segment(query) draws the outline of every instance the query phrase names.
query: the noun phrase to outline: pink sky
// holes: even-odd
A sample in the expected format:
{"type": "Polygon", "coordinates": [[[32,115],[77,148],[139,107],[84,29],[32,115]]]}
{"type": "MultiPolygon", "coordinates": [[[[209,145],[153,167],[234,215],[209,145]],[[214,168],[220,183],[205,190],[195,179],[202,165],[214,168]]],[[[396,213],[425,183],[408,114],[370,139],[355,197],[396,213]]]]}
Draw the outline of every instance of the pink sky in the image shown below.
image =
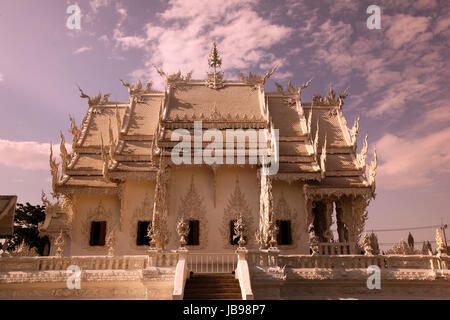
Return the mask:
{"type": "MultiPolygon", "coordinates": [[[[368,229],[398,228],[434,225],[442,221],[450,223],[450,126],[450,70],[449,66],[450,6],[446,0],[394,1],[293,1],[219,0],[199,1],[123,1],[97,0],[72,2],[68,1],[50,0],[46,1],[1,1],[0,6],[0,36],[2,43],[0,54],[0,194],[17,194],[20,202],[39,203],[41,188],[49,192],[50,178],[48,163],[49,142],[59,144],[59,131],[63,130],[67,139],[70,113],[80,123],[86,111],[86,102],[78,97],[77,83],[89,94],[112,92],[113,100],[125,100],[127,93],[117,79],[152,81],[157,87],[163,84],[151,66],[157,65],[167,72],[194,70],[194,77],[203,78],[207,67],[206,60],[212,41],[217,41],[222,57],[226,77],[235,79],[237,70],[264,73],[277,63],[280,67],[265,88],[274,90],[273,80],[286,84],[289,79],[299,85],[314,76],[313,84],[301,96],[308,101],[314,93],[325,93],[330,81],[338,91],[350,86],[350,94],[344,106],[344,113],[350,125],[357,115],[361,116],[360,146],[364,132],[368,132],[371,149],[376,144],[379,157],[376,198],[369,207],[368,229]],[[378,4],[382,8],[381,30],[369,30],[366,26],[366,8],[371,4],[378,4]],[[81,30],[66,29],[67,7],[77,2],[82,11],[81,30]]],[[[393,242],[407,237],[407,232],[380,233],[380,242],[393,242]]],[[[434,239],[434,229],[412,232],[417,241],[434,239]]]]}

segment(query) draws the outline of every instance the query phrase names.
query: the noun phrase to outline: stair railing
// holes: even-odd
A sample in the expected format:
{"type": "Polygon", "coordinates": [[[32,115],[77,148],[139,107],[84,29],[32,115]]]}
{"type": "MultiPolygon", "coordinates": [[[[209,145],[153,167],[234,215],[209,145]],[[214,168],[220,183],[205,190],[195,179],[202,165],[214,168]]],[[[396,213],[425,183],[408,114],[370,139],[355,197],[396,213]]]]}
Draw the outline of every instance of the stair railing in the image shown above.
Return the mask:
{"type": "Polygon", "coordinates": [[[190,252],[187,258],[188,267],[189,271],[196,273],[230,273],[235,271],[237,264],[237,258],[235,254],[231,253],[194,253],[190,252]]]}
{"type": "Polygon", "coordinates": [[[248,252],[245,248],[238,248],[236,251],[238,258],[237,266],[235,276],[239,281],[240,286],[243,300],[253,300],[254,296],[251,288],[251,284],[250,275],[247,259],[246,257],[248,252]]]}
{"type": "Polygon", "coordinates": [[[173,300],[182,300],[184,296],[184,292],[186,280],[189,278],[189,270],[187,260],[188,254],[188,250],[179,248],[178,253],[178,261],[176,267],[174,281],[174,288],[172,296],[173,300]]]}

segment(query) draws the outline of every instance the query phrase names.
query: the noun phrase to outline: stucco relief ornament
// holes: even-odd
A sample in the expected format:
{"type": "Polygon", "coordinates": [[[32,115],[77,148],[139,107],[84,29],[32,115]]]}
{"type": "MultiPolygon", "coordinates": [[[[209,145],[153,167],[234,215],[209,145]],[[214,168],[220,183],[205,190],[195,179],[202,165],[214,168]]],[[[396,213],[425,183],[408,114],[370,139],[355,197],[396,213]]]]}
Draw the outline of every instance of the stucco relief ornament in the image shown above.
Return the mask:
{"type": "Polygon", "coordinates": [[[236,221],[234,225],[234,229],[235,237],[237,237],[239,238],[238,243],[239,247],[242,248],[245,246],[246,242],[244,238],[244,234],[245,226],[244,221],[242,217],[242,215],[241,213],[239,217],[236,221]]]}
{"type": "Polygon", "coordinates": [[[217,68],[221,68],[222,61],[215,43],[214,41],[213,44],[208,60],[209,67],[214,68],[213,73],[207,73],[208,79],[206,82],[207,87],[214,89],[219,89],[223,87],[224,87],[223,78],[224,73],[222,72],[217,72],[217,68]]]}
{"type": "Polygon", "coordinates": [[[238,71],[238,77],[239,77],[241,81],[254,86],[255,89],[259,87],[262,89],[265,83],[270,76],[275,72],[278,67],[278,65],[276,65],[271,71],[267,72],[264,76],[260,76],[251,72],[250,71],[248,76],[245,76],[242,72],[238,71]]]}
{"type": "Polygon", "coordinates": [[[114,256],[115,254],[115,250],[116,240],[115,236],[114,231],[110,231],[112,232],[109,232],[106,240],[106,244],[108,248],[108,256],[114,256]]]}
{"type": "Polygon", "coordinates": [[[198,193],[196,189],[194,181],[194,177],[192,175],[190,185],[188,190],[184,197],[181,199],[180,204],[178,211],[178,217],[188,220],[198,220],[200,225],[199,232],[199,245],[193,246],[192,245],[192,249],[200,249],[204,248],[207,244],[208,237],[207,236],[208,230],[208,226],[206,216],[206,210],[203,204],[203,199],[198,193]]]}
{"type": "Polygon", "coordinates": [[[50,151],[49,162],[51,170],[52,180],[52,191],[51,195],[55,198],[57,197],[56,186],[58,185],[59,181],[59,163],[58,163],[54,160],[53,155],[52,145],[50,142],[50,151]]]}
{"type": "Polygon", "coordinates": [[[362,242],[364,250],[364,254],[367,255],[372,256],[374,253],[374,249],[372,245],[372,242],[369,234],[365,234],[362,239],[362,242]]]}
{"type": "Polygon", "coordinates": [[[436,234],[435,238],[437,247],[437,251],[439,256],[442,255],[446,255],[447,251],[447,250],[444,243],[443,239],[439,230],[440,229],[436,229],[436,234]]]}
{"type": "Polygon", "coordinates": [[[65,145],[65,140],[64,136],[61,131],[60,134],[61,139],[60,146],[60,153],[62,170],[62,174],[65,175],[67,174],[67,168],[69,164],[71,161],[72,157],[68,152],[65,145]]]}
{"type": "Polygon", "coordinates": [[[242,225],[245,225],[247,231],[250,233],[254,232],[253,229],[253,219],[245,195],[241,190],[240,186],[239,179],[236,179],[235,188],[228,201],[227,207],[225,209],[223,217],[223,222],[221,230],[222,232],[222,236],[225,242],[225,248],[229,248],[233,246],[229,243],[230,235],[229,225],[230,221],[237,221],[240,217],[242,220],[242,225]]]}
{"type": "Polygon", "coordinates": [[[364,143],[362,148],[359,154],[357,154],[356,159],[357,165],[359,169],[363,169],[365,167],[366,163],[367,154],[368,150],[368,141],[367,143],[368,137],[368,135],[367,132],[364,138],[364,143]]]}
{"type": "Polygon", "coordinates": [[[186,223],[184,216],[178,219],[177,225],[176,229],[178,234],[180,238],[179,240],[180,242],[180,249],[185,249],[185,246],[187,242],[186,239],[189,233],[189,227],[188,223],[186,223]]]}
{"type": "Polygon", "coordinates": [[[108,100],[111,93],[108,93],[103,96],[103,98],[102,99],[102,94],[99,92],[96,96],[92,98],[84,93],[82,89],[77,85],[78,89],[80,92],[80,97],[88,99],[88,104],[90,107],[93,106],[97,105],[106,104],[110,102],[108,100]]]}
{"type": "Polygon", "coordinates": [[[10,243],[8,239],[5,239],[5,240],[2,245],[2,254],[0,256],[5,257],[5,256],[9,256],[11,254],[8,251],[9,246],[10,248],[10,243]]]}
{"type": "Polygon", "coordinates": [[[56,256],[58,257],[62,257],[63,255],[63,249],[62,249],[65,243],[65,241],[63,235],[63,231],[61,230],[58,237],[55,239],[54,243],[57,248],[56,252],[56,256]]]}
{"type": "Polygon", "coordinates": [[[278,231],[278,228],[274,222],[272,221],[269,228],[270,239],[269,244],[270,248],[276,248],[277,244],[277,240],[276,239],[278,231]]]}
{"type": "Polygon", "coordinates": [[[350,133],[352,145],[356,146],[356,139],[359,132],[359,126],[360,116],[356,116],[358,117],[356,118],[353,126],[349,133],[350,133]]]}
{"type": "Polygon", "coordinates": [[[76,144],[81,133],[81,131],[77,126],[73,117],[69,115],[70,125],[70,130],[73,137],[72,140],[72,150],[75,150],[76,146],[76,144]]]}

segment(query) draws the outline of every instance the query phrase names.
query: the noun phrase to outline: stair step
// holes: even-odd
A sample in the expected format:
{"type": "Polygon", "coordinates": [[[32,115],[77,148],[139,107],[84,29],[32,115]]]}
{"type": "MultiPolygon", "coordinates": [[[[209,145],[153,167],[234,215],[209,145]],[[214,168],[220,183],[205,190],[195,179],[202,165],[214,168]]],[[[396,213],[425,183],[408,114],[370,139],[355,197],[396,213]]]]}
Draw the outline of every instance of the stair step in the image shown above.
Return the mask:
{"type": "Polygon", "coordinates": [[[239,282],[232,273],[212,274],[191,274],[189,279],[187,279],[185,287],[184,299],[189,300],[217,300],[221,299],[226,300],[241,300],[242,298],[239,282]]]}
{"type": "Polygon", "coordinates": [[[212,284],[216,283],[219,284],[225,284],[234,283],[238,283],[238,280],[230,279],[219,279],[215,280],[197,279],[187,279],[188,282],[193,283],[212,284]]]}
{"type": "Polygon", "coordinates": [[[241,293],[241,291],[239,287],[233,287],[219,288],[221,287],[215,288],[206,287],[196,288],[192,288],[190,287],[185,290],[185,294],[190,293],[208,293],[212,292],[223,293],[241,293]]]}
{"type": "Polygon", "coordinates": [[[185,300],[215,300],[224,299],[237,300],[241,300],[242,298],[243,297],[239,294],[231,293],[230,294],[224,293],[207,293],[203,294],[188,294],[190,295],[185,294],[184,297],[185,300]]]}

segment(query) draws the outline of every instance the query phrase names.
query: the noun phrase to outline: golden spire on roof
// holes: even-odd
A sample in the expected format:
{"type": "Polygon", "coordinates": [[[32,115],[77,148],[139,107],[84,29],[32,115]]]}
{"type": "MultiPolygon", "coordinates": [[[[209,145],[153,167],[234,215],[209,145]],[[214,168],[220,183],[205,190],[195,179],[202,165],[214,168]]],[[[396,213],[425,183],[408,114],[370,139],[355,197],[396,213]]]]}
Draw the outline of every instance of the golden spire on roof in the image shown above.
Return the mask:
{"type": "Polygon", "coordinates": [[[214,68],[214,72],[212,73],[207,73],[208,77],[208,79],[206,85],[211,88],[216,89],[222,88],[224,86],[223,83],[223,72],[217,72],[217,68],[220,68],[222,64],[222,60],[221,58],[215,42],[213,42],[213,46],[212,46],[210,54],[208,58],[208,63],[210,68],[214,68]]]}

